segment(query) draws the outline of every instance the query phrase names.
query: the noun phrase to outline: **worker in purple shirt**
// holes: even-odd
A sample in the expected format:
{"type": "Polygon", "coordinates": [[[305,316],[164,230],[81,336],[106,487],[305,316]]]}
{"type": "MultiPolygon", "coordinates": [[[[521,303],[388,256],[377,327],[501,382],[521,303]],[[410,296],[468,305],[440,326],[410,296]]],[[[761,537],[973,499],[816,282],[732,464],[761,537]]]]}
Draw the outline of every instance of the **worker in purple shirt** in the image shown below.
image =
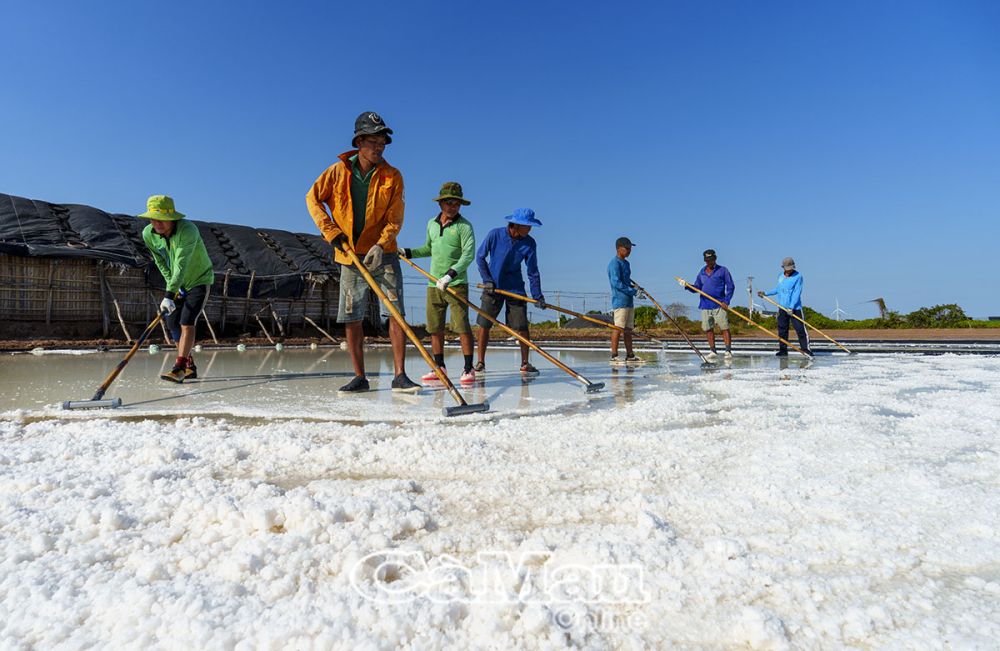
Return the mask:
{"type": "MultiPolygon", "coordinates": [[[[546,305],[541,288],[537,261],[535,240],[529,235],[532,227],[542,225],[530,208],[519,208],[506,218],[507,226],[493,229],[486,236],[476,252],[476,261],[482,280],[483,292],[481,309],[495,319],[506,303],[505,321],[507,326],[528,338],[529,334],[526,302],[496,294],[493,290],[498,289],[525,295],[525,286],[521,271],[522,261],[525,266],[531,290],[530,295],[541,309],[545,309],[546,305]]],[[[478,335],[478,362],[475,368],[476,373],[485,373],[485,355],[492,323],[481,315],[476,319],[480,329],[478,335]]],[[[521,342],[521,375],[534,377],[539,371],[528,362],[529,347],[521,342]]]]}
{"type": "Polygon", "coordinates": [[[784,343],[788,338],[790,324],[794,326],[798,338],[800,349],[809,356],[813,354],[809,346],[809,338],[803,322],[798,319],[803,319],[801,295],[803,286],[802,275],[796,270],[794,258],[786,257],[781,262],[782,273],[775,288],[769,291],[759,291],[758,296],[777,296],[780,307],[777,317],[778,335],[782,340],[779,344],[779,349],[776,355],[783,357],[788,355],[788,346],[784,343]]]}
{"type": "MultiPolygon", "coordinates": [[[[718,326],[722,333],[725,346],[725,359],[732,359],[730,331],[727,310],[735,290],[735,284],[728,269],[716,264],[717,256],[713,249],[707,249],[703,254],[705,265],[699,272],[696,281],[690,285],[721,302],[724,308],[702,295],[699,306],[701,313],[702,330],[705,332],[710,351],[706,357],[710,362],[717,359],[714,328],[718,326]]],[[[684,280],[678,282],[683,288],[695,293],[684,280]]]]}

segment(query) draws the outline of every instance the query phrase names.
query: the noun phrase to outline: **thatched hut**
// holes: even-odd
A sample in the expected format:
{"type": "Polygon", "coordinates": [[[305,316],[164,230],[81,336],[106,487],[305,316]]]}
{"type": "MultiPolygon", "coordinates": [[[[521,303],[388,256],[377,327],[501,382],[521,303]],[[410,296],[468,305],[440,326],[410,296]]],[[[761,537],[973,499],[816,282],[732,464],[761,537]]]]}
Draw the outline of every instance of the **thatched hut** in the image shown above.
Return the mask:
{"type": "MultiPolygon", "coordinates": [[[[133,336],[153,319],[165,285],[142,240],[141,231],[147,222],[129,215],[111,214],[83,205],[49,203],[0,193],[0,338],[43,338],[133,336]]],[[[210,327],[220,337],[267,331],[275,337],[304,332],[318,334],[309,319],[328,331],[334,326],[338,307],[339,267],[331,259],[330,246],[318,235],[192,220],[199,227],[217,276],[198,329],[210,327]]],[[[371,329],[379,324],[378,301],[373,299],[365,324],[371,329]]]]}

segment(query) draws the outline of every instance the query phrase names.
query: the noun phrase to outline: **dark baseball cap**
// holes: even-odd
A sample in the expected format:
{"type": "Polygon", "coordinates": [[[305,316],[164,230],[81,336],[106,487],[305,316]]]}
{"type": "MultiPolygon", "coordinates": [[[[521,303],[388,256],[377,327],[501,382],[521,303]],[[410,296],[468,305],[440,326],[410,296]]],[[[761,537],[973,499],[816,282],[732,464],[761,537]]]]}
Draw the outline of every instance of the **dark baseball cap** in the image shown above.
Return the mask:
{"type": "Polygon", "coordinates": [[[630,248],[636,245],[627,237],[622,236],[617,239],[615,244],[616,248],[621,247],[625,247],[630,248]]]}
{"type": "Polygon", "coordinates": [[[704,259],[713,259],[717,257],[716,253],[714,249],[708,249],[703,252],[703,255],[704,259]]]}

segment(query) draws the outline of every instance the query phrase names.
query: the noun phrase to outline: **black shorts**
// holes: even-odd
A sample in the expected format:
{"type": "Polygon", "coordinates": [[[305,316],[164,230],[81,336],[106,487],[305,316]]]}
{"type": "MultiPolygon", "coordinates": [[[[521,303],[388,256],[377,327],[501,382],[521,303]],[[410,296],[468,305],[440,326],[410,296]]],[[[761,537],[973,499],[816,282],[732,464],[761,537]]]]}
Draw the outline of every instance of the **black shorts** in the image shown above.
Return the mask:
{"type": "MultiPolygon", "coordinates": [[[[505,322],[507,326],[518,331],[528,331],[529,327],[527,316],[527,305],[525,301],[513,299],[498,295],[483,292],[481,309],[492,317],[496,318],[506,302],[505,322]]],[[[481,328],[489,329],[493,324],[482,315],[478,315],[477,323],[481,328]]]]}
{"type": "Polygon", "coordinates": [[[193,326],[202,310],[209,295],[209,285],[199,285],[187,290],[183,298],[179,297],[175,299],[176,310],[168,318],[168,324],[172,335],[179,337],[180,326],[193,326]]]}

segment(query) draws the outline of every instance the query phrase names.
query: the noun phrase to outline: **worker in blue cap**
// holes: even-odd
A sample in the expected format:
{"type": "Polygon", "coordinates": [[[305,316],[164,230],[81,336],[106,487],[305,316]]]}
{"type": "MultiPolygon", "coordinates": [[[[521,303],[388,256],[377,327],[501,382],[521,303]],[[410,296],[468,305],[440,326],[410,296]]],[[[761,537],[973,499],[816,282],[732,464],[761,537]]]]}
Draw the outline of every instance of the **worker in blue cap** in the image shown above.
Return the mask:
{"type": "MultiPolygon", "coordinates": [[[[532,297],[541,309],[546,309],[546,304],[542,293],[536,253],[536,242],[529,234],[533,227],[542,225],[532,209],[521,207],[506,217],[508,225],[490,230],[477,250],[476,261],[482,280],[483,292],[481,309],[495,319],[506,303],[505,323],[528,339],[529,331],[526,302],[496,294],[493,289],[525,295],[525,286],[521,270],[522,261],[526,269],[532,297]]],[[[485,373],[485,355],[492,323],[481,315],[476,319],[480,329],[478,335],[478,362],[475,368],[476,373],[485,373]]],[[[538,376],[538,370],[528,362],[529,347],[521,342],[521,375],[526,376],[538,376]]]]}

